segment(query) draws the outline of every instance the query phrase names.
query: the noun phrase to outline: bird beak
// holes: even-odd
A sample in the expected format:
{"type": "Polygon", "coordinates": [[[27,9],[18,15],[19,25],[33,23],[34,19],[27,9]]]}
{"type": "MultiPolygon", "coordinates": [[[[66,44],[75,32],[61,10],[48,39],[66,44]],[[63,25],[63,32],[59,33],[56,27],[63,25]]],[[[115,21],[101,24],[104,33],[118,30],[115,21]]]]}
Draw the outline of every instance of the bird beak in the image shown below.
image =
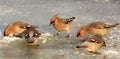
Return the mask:
{"type": "Polygon", "coordinates": [[[106,47],[106,44],[102,45],[106,47]]]}
{"type": "Polygon", "coordinates": [[[72,48],[76,49],[74,50],[80,50],[80,46],[76,46],[72,48]]]}

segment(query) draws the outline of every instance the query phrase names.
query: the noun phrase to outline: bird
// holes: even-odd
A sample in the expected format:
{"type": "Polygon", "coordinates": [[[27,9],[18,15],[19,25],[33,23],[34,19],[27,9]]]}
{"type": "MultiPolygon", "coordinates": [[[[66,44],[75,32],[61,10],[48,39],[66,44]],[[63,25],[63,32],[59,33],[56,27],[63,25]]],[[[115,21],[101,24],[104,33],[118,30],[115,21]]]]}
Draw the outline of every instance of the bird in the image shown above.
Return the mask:
{"type": "Polygon", "coordinates": [[[79,37],[80,35],[80,37],[84,36],[84,35],[89,33],[89,34],[102,35],[102,36],[108,32],[109,30],[110,29],[117,26],[118,25],[120,24],[115,23],[117,24],[108,24],[101,21],[95,21],[97,22],[93,22],[81,27],[77,32],[77,35],[75,36],[79,37]]]}
{"type": "Polygon", "coordinates": [[[27,43],[28,46],[34,46],[39,44],[37,44],[39,40],[39,38],[41,34],[36,28],[32,27],[31,27],[27,29],[21,33],[20,32],[17,36],[16,34],[16,37],[24,38],[27,43]]]}
{"type": "Polygon", "coordinates": [[[12,34],[13,34],[14,37],[14,34],[22,33],[24,31],[28,28],[32,27],[36,27],[36,26],[28,24],[28,23],[21,21],[15,20],[17,21],[12,21],[8,24],[4,30],[3,36],[4,34],[4,36],[8,36],[12,34]]]}
{"type": "Polygon", "coordinates": [[[65,31],[67,31],[67,36],[65,37],[70,37],[70,24],[74,21],[72,20],[76,19],[76,17],[66,18],[62,18],[58,17],[58,14],[55,14],[50,20],[50,24],[49,25],[50,27],[52,23],[53,26],[58,32],[56,35],[59,35],[59,32],[65,31]]]}
{"type": "Polygon", "coordinates": [[[88,51],[92,53],[96,53],[97,52],[98,54],[97,50],[104,46],[106,46],[104,39],[103,40],[102,36],[94,35],[96,36],[91,36],[89,37],[82,43],[78,46],[73,47],[78,50],[80,50],[80,48],[83,48],[88,51]]]}

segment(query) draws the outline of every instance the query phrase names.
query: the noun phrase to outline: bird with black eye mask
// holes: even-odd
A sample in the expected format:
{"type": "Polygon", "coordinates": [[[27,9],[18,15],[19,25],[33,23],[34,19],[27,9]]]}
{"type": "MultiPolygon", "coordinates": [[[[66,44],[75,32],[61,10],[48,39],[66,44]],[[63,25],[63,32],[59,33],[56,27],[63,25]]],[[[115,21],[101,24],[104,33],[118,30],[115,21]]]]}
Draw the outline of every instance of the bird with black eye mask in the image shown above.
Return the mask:
{"type": "Polygon", "coordinates": [[[36,28],[32,27],[30,27],[30,28],[26,30],[18,35],[16,36],[19,37],[24,38],[26,40],[27,44],[27,45],[32,46],[37,45],[37,43],[39,40],[39,38],[41,34],[36,28]]]}
{"type": "Polygon", "coordinates": [[[27,29],[31,27],[37,28],[35,27],[37,26],[31,25],[25,22],[19,21],[15,20],[17,21],[13,21],[8,24],[4,30],[4,34],[3,32],[4,36],[14,36],[21,33],[27,29]]]}
{"type": "Polygon", "coordinates": [[[28,23],[20,21],[13,21],[9,23],[4,30],[4,36],[8,36],[15,33],[19,33],[17,34],[21,33],[27,29],[23,27],[29,25],[28,23]]]}
{"type": "Polygon", "coordinates": [[[58,14],[54,15],[50,20],[50,22],[49,26],[52,24],[54,28],[58,31],[57,34],[54,35],[59,35],[59,32],[66,31],[67,31],[67,36],[65,37],[70,37],[70,27],[71,23],[75,20],[73,19],[76,19],[76,17],[66,18],[62,18],[58,17],[58,14]]]}
{"type": "Polygon", "coordinates": [[[103,46],[106,46],[104,39],[100,36],[96,35],[94,36],[92,36],[87,39],[81,44],[79,45],[81,46],[75,46],[74,48],[78,50],[81,48],[83,48],[88,51],[91,52],[96,53],[96,49],[97,50],[103,46]]]}
{"type": "Polygon", "coordinates": [[[81,27],[77,32],[77,36],[76,34],[77,37],[81,36],[81,37],[87,34],[96,34],[94,35],[98,34],[96,35],[101,35],[101,36],[107,33],[109,30],[110,29],[119,25],[120,24],[115,23],[117,24],[109,24],[99,21],[95,22],[93,22],[81,27]]]}

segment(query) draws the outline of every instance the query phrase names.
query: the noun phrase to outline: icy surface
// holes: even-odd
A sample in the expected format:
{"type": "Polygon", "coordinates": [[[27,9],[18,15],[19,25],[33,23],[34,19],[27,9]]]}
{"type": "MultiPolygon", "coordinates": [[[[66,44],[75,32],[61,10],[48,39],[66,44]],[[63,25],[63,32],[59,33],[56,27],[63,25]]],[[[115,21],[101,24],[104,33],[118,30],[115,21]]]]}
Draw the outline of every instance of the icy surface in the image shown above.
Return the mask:
{"type": "Polygon", "coordinates": [[[107,23],[119,23],[120,25],[120,0],[0,0],[0,59],[120,59],[120,27],[111,29],[104,37],[107,47],[104,47],[98,50],[102,54],[92,54],[87,52],[82,49],[79,51],[73,49],[73,47],[80,44],[81,42],[80,43],[81,38],[76,38],[76,31],[79,29],[74,28],[75,23],[80,25],[80,27],[94,21],[103,21],[107,23]],[[34,47],[26,46],[25,42],[23,39],[14,37],[3,37],[3,31],[9,22],[13,21],[14,20],[19,20],[30,23],[30,24],[37,25],[40,32],[43,32],[42,36],[40,38],[39,45],[41,46],[34,47]],[[49,21],[52,16],[56,14],[59,14],[59,17],[68,18],[72,16],[78,17],[77,18],[71,25],[71,36],[72,37],[68,38],[63,37],[67,35],[64,31],[64,33],[59,33],[62,35],[59,37],[52,36],[56,33],[56,30],[51,26],[49,26],[49,21]]]}

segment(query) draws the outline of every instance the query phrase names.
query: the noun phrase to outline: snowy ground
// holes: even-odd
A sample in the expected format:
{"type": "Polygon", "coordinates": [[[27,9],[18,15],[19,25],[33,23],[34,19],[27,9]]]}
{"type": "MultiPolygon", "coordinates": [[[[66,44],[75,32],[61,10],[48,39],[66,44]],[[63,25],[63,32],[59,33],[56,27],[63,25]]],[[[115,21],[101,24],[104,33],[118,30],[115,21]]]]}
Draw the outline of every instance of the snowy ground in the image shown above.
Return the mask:
{"type": "MultiPolygon", "coordinates": [[[[120,37],[119,32],[120,34],[120,29],[118,28],[114,28],[109,31],[106,35],[108,36],[106,37],[105,35],[104,37],[107,47],[104,47],[98,50],[98,51],[102,53],[97,55],[95,54],[88,53],[82,49],[79,51],[73,49],[73,47],[79,44],[80,44],[80,39],[82,38],[77,38],[75,37],[77,29],[74,28],[74,24],[75,24],[79,23],[80,25],[81,26],[94,21],[102,21],[110,23],[120,23],[120,0],[0,0],[0,42],[0,59],[89,59],[120,59],[120,48],[119,50],[120,44],[120,37]],[[41,40],[37,43],[41,45],[37,47],[30,47],[26,46],[24,40],[19,38],[11,37],[3,37],[3,31],[7,24],[11,21],[13,21],[14,20],[19,20],[30,23],[31,24],[36,25],[38,26],[40,31],[45,33],[41,36],[41,40]],[[71,31],[71,36],[70,38],[66,38],[61,35],[62,36],[58,37],[51,36],[56,33],[52,26],[49,26],[49,22],[50,18],[55,14],[59,14],[59,17],[68,18],[72,16],[73,16],[77,17],[76,22],[75,20],[72,24],[71,31]],[[43,40],[46,38],[50,39],[48,40],[45,44],[43,40]]],[[[65,33],[60,33],[63,34],[65,33]]]]}

